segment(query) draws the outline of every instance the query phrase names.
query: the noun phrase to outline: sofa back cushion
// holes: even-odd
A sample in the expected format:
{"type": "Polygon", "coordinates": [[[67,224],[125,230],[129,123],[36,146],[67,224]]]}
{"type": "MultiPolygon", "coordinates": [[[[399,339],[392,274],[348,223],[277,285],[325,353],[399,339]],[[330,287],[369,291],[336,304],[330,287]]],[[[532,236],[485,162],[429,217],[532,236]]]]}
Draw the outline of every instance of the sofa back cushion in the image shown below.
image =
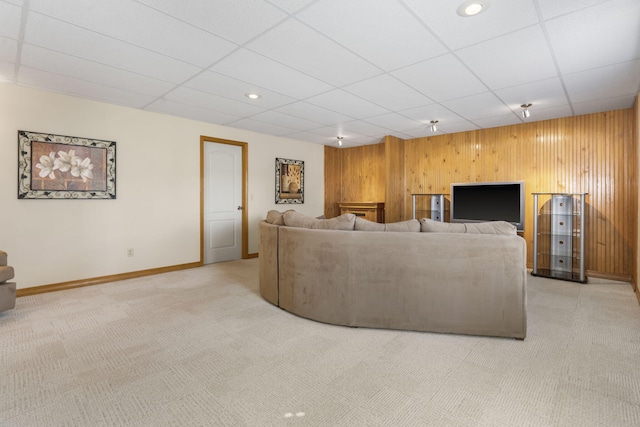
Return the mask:
{"type": "Polygon", "coordinates": [[[326,219],[321,219],[312,217],[293,211],[286,211],[283,216],[284,225],[292,227],[315,229],[346,230],[354,230],[356,216],[353,214],[344,214],[334,218],[326,219]]]}
{"type": "Polygon", "coordinates": [[[500,234],[515,235],[517,234],[517,230],[515,226],[505,221],[494,221],[475,223],[448,223],[436,221],[427,218],[423,218],[420,220],[421,232],[428,232],[460,233],[477,234],[500,234]]]}
{"type": "Polygon", "coordinates": [[[491,222],[471,223],[466,223],[466,233],[473,234],[510,234],[517,235],[517,228],[513,225],[505,221],[489,221],[491,222]]]}
{"type": "Polygon", "coordinates": [[[453,233],[465,233],[465,224],[461,223],[451,223],[436,221],[426,218],[420,219],[421,232],[430,232],[453,233]]]}
{"type": "Polygon", "coordinates": [[[370,221],[356,216],[355,223],[355,230],[360,231],[382,231],[405,232],[420,232],[420,224],[418,220],[412,219],[405,221],[384,224],[370,221]]]}
{"type": "Polygon", "coordinates": [[[265,221],[270,224],[277,225],[284,225],[283,216],[286,211],[284,212],[280,212],[276,210],[270,210],[267,214],[265,221]]]}

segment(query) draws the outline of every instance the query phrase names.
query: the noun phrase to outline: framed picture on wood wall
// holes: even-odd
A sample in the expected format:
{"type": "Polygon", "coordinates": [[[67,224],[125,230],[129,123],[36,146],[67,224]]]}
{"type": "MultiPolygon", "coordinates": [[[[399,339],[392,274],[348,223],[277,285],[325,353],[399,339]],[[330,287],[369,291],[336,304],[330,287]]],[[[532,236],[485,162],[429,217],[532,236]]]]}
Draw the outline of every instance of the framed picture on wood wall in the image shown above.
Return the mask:
{"type": "Polygon", "coordinates": [[[304,161],[276,158],[276,172],[275,187],[276,191],[275,202],[278,204],[299,204],[304,203],[304,161]]]}
{"type": "Polygon", "coordinates": [[[116,142],[94,139],[41,133],[19,130],[18,135],[18,199],[116,199],[116,142]]]}

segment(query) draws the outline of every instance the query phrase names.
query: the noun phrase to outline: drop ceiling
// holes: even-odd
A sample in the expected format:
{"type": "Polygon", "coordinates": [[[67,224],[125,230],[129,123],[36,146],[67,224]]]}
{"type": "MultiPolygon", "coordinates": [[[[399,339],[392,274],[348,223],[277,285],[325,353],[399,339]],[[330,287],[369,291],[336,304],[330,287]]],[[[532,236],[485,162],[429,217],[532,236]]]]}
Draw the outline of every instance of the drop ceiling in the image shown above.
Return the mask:
{"type": "Polygon", "coordinates": [[[344,136],[344,147],[376,143],[387,134],[406,139],[432,135],[429,122],[438,119],[437,135],[632,107],[640,88],[640,0],[490,0],[488,9],[475,17],[461,17],[455,12],[463,0],[19,0],[0,0],[0,81],[160,113],[321,144],[336,144],[336,136],[344,136]],[[523,119],[521,104],[532,103],[530,118],[523,119]],[[254,101],[245,96],[249,92],[261,95],[254,101]]]}

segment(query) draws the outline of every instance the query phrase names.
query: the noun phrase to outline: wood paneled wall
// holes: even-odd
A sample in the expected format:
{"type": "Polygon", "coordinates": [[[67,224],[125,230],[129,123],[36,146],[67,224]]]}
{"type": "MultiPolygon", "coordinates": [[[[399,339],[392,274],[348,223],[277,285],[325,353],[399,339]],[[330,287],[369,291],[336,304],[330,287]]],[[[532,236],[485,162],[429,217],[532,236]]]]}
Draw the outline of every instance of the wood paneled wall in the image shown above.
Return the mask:
{"type": "Polygon", "coordinates": [[[325,146],[325,215],[329,218],[339,214],[336,204],[340,202],[384,202],[387,181],[385,153],[385,144],[376,144],[357,147],[341,149],[325,146]]]}
{"type": "Polygon", "coordinates": [[[396,138],[386,138],[384,144],[338,150],[336,155],[341,161],[325,167],[325,179],[336,180],[334,173],[342,182],[342,201],[385,201],[387,210],[387,223],[411,218],[411,193],[449,193],[451,182],[526,181],[526,216],[524,237],[528,245],[528,265],[532,264],[533,192],[588,192],[586,220],[586,266],[589,274],[628,280],[635,276],[637,261],[638,221],[638,145],[635,135],[637,123],[634,108],[475,131],[407,140],[402,143],[396,138]],[[397,163],[398,156],[404,157],[404,164],[397,163]]]}

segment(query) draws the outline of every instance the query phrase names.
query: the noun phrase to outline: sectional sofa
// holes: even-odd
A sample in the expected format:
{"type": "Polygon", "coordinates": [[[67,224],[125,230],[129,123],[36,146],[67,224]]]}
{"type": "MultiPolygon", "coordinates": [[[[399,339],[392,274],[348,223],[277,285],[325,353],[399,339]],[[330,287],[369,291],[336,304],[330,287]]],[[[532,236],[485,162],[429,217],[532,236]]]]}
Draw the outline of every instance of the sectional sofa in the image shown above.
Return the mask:
{"type": "Polygon", "coordinates": [[[526,335],[526,245],[513,226],[504,222],[473,224],[457,224],[441,223],[427,219],[406,221],[390,224],[377,224],[349,214],[329,219],[320,219],[306,216],[294,211],[281,212],[271,211],[259,225],[259,285],[262,296],[271,303],[298,316],[336,325],[518,338],[523,340],[526,335]]]}
{"type": "Polygon", "coordinates": [[[16,292],[16,284],[8,281],[14,277],[14,271],[13,267],[7,265],[7,253],[3,251],[0,251],[0,312],[15,308],[16,292]]]}

